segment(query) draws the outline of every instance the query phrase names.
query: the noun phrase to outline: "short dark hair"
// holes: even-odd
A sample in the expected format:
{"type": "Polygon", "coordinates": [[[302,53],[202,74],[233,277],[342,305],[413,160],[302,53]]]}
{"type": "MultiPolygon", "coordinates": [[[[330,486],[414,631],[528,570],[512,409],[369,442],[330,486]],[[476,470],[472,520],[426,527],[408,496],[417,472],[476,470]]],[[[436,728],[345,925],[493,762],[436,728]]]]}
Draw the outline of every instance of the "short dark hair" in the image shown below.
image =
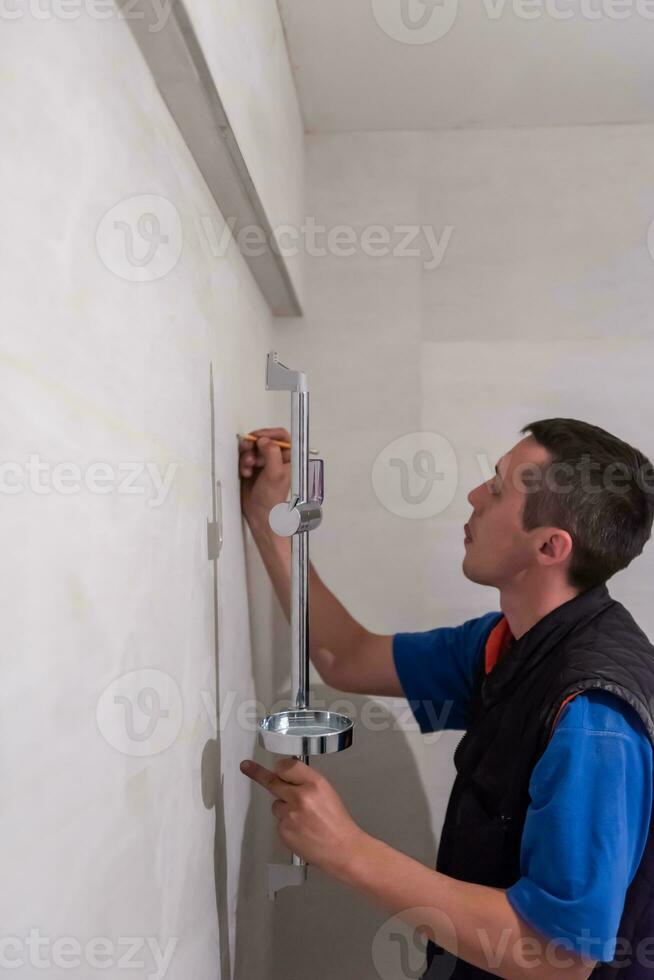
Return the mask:
{"type": "Polygon", "coordinates": [[[533,422],[519,430],[524,434],[529,433],[549,452],[550,459],[543,468],[544,483],[526,494],[523,513],[523,527],[526,531],[549,524],[565,530],[572,536],[573,547],[569,570],[569,585],[581,591],[605,582],[639,555],[651,534],[654,511],[654,466],[641,452],[598,426],[574,419],[555,418],[533,422]],[[619,489],[606,485],[606,472],[620,469],[624,483],[619,489]],[[551,484],[552,469],[566,472],[567,480],[564,488],[551,484]],[[599,471],[603,477],[595,487],[586,479],[591,470],[599,471]]]}

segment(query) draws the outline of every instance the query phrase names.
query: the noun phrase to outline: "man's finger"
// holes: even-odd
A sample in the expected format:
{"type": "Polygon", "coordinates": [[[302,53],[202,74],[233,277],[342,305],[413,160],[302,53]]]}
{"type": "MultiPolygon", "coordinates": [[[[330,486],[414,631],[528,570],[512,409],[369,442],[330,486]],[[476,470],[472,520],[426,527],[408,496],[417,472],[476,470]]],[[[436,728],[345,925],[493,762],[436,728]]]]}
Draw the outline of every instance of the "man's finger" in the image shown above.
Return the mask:
{"type": "Polygon", "coordinates": [[[276,762],[275,767],[278,775],[283,781],[296,785],[300,785],[308,783],[316,783],[320,778],[319,772],[311,768],[300,760],[293,757],[286,757],[276,762]]]}
{"type": "Polygon", "coordinates": [[[262,766],[250,760],[244,760],[240,766],[242,772],[254,781],[258,783],[274,795],[283,800],[288,800],[292,792],[291,786],[274,773],[262,766]]]}

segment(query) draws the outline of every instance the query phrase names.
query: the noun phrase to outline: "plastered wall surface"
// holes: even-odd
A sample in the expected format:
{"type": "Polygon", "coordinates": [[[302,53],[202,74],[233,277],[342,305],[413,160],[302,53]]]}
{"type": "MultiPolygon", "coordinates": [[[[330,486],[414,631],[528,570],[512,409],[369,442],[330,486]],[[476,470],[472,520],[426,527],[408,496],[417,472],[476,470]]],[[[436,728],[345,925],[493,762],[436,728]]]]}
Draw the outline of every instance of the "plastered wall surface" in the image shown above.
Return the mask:
{"type": "MultiPolygon", "coordinates": [[[[262,971],[269,915],[260,866],[269,840],[243,837],[254,818],[251,789],[237,763],[253,751],[254,725],[236,714],[241,702],[270,696],[274,609],[266,579],[254,582],[259,601],[248,607],[248,570],[239,503],[236,432],[283,421],[286,403],[264,389],[265,354],[275,345],[273,320],[239,253],[231,246],[216,256],[202,235],[201,217],[220,232],[223,220],[154,85],[127,25],[115,16],[99,21],[78,10],[77,18],[23,16],[4,23],[1,180],[4,190],[0,267],[4,312],[0,349],[3,451],[3,559],[1,573],[3,653],[0,830],[5,847],[0,918],[15,976],[122,977],[130,959],[132,977],[213,978],[262,971]],[[212,514],[212,477],[222,482],[225,545],[216,565],[207,559],[206,525],[212,514]]],[[[263,47],[253,85],[275,91],[280,50],[268,62],[263,47]]],[[[257,152],[276,155],[272,141],[292,131],[298,107],[289,101],[284,132],[266,131],[257,152]]],[[[240,93],[233,88],[226,102],[238,118],[240,93]]],[[[285,93],[276,92],[277,113],[283,118],[285,93]]],[[[263,193],[275,210],[277,187],[263,193]]]]}

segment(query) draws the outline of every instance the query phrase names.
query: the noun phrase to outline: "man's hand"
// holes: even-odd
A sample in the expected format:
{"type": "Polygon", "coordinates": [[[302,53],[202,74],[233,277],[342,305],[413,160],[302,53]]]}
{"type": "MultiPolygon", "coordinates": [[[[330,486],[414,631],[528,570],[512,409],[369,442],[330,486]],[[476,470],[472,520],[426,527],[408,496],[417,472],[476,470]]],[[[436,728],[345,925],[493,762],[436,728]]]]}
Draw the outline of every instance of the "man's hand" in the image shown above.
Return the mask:
{"type": "Polygon", "coordinates": [[[513,909],[504,890],[460,881],[433,870],[366,833],[353,821],[335,790],[324,777],[298,760],[284,758],[276,764],[276,773],[248,760],[241,763],[241,770],[275,796],[272,811],[277,818],[280,837],[288,848],[357,890],[416,928],[423,930],[427,927],[434,942],[469,963],[506,980],[587,980],[596,963],[558,946],[552,951],[552,942],[533,930],[513,909]]]}
{"type": "Polygon", "coordinates": [[[311,864],[319,866],[328,873],[340,876],[347,867],[367,836],[352,819],[338,794],[324,776],[298,760],[285,757],[276,763],[275,773],[248,759],[241,763],[240,770],[275,796],[271,811],[278,821],[278,833],[285,846],[311,864]]]}
{"type": "Polygon", "coordinates": [[[240,438],[239,443],[239,473],[241,480],[241,505],[243,514],[250,525],[263,522],[266,527],[269,513],[273,506],[287,499],[291,482],[291,450],[279,447],[274,440],[290,441],[290,433],[285,428],[265,428],[253,430],[252,434],[260,437],[257,442],[240,438]]]}

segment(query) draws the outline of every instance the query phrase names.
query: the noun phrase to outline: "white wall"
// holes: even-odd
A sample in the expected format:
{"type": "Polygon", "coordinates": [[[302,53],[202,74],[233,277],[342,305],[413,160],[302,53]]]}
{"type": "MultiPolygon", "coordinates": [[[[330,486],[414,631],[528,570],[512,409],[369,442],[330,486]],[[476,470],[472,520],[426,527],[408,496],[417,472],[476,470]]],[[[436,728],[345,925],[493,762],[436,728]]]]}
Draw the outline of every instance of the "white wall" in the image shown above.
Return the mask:
{"type": "MultiPolygon", "coordinates": [[[[96,975],[84,945],[94,937],[105,937],[103,977],[121,976],[126,936],[177,944],[165,974],[173,979],[228,977],[240,959],[244,972],[262,971],[268,913],[260,859],[244,832],[252,813],[250,784],[238,771],[238,761],[253,752],[254,732],[226,710],[217,735],[215,698],[267,698],[274,612],[267,582],[257,580],[257,600],[249,608],[237,471],[236,432],[284,420],[285,399],[264,390],[265,353],[276,344],[274,322],[238,251],[216,258],[200,233],[199,218],[208,216],[220,233],[222,218],[164,105],[125,22],[82,15],[70,18],[24,16],[3,23],[0,181],[4,189],[0,269],[4,310],[1,345],[3,449],[3,555],[1,578],[3,648],[0,835],[3,842],[2,935],[13,939],[6,958],[24,962],[14,976],[42,976],[37,957],[71,977],[96,975]],[[224,547],[217,569],[217,643],[214,614],[214,566],[207,560],[206,525],[212,506],[210,367],[214,375],[215,476],[223,485],[224,547]],[[155,259],[141,267],[128,260],[119,221],[133,223],[147,211],[162,221],[155,259]],[[151,506],[144,462],[173,480],[161,505],[151,506]],[[128,463],[137,464],[145,494],[117,490],[128,463]],[[93,463],[105,464],[105,492],[91,492],[83,483],[93,463]],[[24,470],[32,453],[46,466],[37,476],[24,470]],[[30,930],[46,942],[30,950],[30,930]]],[[[279,124],[249,135],[243,150],[257,173],[256,156],[285,160],[292,138],[294,174],[301,171],[301,131],[293,91],[281,81],[280,26],[272,43],[257,19],[274,24],[275,5],[248,5],[258,71],[247,94],[232,86],[225,101],[234,120],[246,113],[257,91],[274,105],[279,124]]],[[[273,214],[300,209],[301,180],[283,189],[269,176],[261,194],[273,214]]],[[[135,977],[160,976],[148,947],[137,950],[135,977]]],[[[143,258],[148,244],[134,235],[136,259],[143,258]]],[[[220,24],[225,49],[236,25],[220,24]]]]}
{"type": "MultiPolygon", "coordinates": [[[[521,437],[518,428],[536,419],[554,416],[580,417],[602,426],[654,456],[648,406],[654,350],[654,263],[647,247],[648,225],[654,217],[654,196],[650,176],[654,159],[654,126],[474,131],[308,135],[308,212],[323,227],[351,226],[357,243],[351,256],[315,255],[308,257],[306,322],[285,321],[279,344],[294,345],[294,359],[307,371],[313,399],[311,440],[326,458],[326,493],[323,524],[312,536],[312,558],[320,575],[356,618],[373,631],[390,633],[453,625],[499,607],[497,591],[472,584],[462,576],[463,526],[471,512],[466,493],[489,475],[478,467],[477,454],[487,455],[490,466],[521,437]],[[452,448],[459,467],[444,471],[457,487],[451,503],[441,508],[435,482],[433,513],[424,515],[411,505],[397,509],[399,471],[387,463],[381,501],[373,488],[376,456],[397,438],[406,437],[391,452],[410,466],[410,491],[416,495],[425,485],[411,468],[416,448],[410,434],[425,431],[442,435],[452,448]],[[412,245],[423,252],[419,256],[364,255],[360,235],[373,225],[382,225],[396,245],[399,225],[431,225],[439,241],[449,225],[452,230],[442,263],[428,270],[432,254],[422,234],[412,245]]],[[[407,735],[421,775],[414,775],[415,825],[423,840],[424,808],[429,805],[433,839],[422,858],[432,861],[453,774],[451,754],[458,735],[425,740],[414,733],[407,735]]],[[[611,593],[626,604],[646,631],[654,632],[649,585],[654,567],[654,545],[649,544],[642,557],[610,582],[611,593]]],[[[366,794],[364,780],[381,766],[405,773],[404,736],[385,742],[382,761],[375,733],[358,730],[367,745],[356,764],[367,824],[376,820],[378,793],[366,794]]],[[[335,778],[349,779],[345,756],[335,778]]],[[[393,793],[385,798],[385,808],[399,806],[393,793]]]]}

